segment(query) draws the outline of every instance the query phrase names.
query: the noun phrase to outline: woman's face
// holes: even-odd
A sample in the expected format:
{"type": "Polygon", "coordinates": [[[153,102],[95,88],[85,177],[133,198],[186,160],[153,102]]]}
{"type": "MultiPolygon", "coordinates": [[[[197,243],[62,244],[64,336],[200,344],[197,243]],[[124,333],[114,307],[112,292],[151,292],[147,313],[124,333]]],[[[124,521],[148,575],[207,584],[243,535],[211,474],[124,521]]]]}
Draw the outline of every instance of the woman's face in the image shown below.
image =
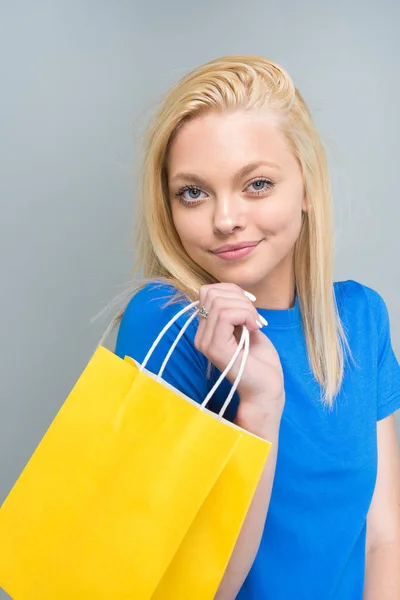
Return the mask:
{"type": "Polygon", "coordinates": [[[292,250],[301,228],[302,211],[307,209],[301,170],[298,163],[272,116],[265,112],[254,110],[225,113],[210,113],[187,122],[177,134],[171,146],[168,162],[168,182],[173,221],[186,252],[195,262],[221,282],[232,282],[253,293],[261,300],[271,295],[283,297],[293,292],[292,250]],[[225,245],[244,244],[253,245],[235,253],[222,253],[218,250],[225,245]]]}

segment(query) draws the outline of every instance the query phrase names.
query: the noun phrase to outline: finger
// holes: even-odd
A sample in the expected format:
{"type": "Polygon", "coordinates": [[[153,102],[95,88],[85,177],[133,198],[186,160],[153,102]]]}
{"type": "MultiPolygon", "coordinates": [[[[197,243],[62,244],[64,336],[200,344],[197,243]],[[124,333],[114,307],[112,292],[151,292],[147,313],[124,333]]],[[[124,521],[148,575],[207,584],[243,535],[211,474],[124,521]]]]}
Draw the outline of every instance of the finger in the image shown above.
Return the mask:
{"type": "MultiPolygon", "coordinates": [[[[239,326],[244,325],[252,330],[254,326],[254,319],[253,312],[246,306],[238,306],[237,301],[230,306],[226,304],[215,312],[211,321],[207,323],[202,336],[195,346],[222,371],[231,359],[238,346],[238,342],[234,334],[235,328],[239,326]]],[[[259,329],[256,324],[255,329],[259,329]]],[[[240,363],[235,362],[235,365],[240,363]]]]}
{"type": "Polygon", "coordinates": [[[220,283],[218,284],[212,284],[201,286],[199,293],[199,303],[200,309],[203,305],[208,311],[207,298],[210,297],[214,297],[214,295],[226,294],[231,296],[238,297],[243,297],[251,299],[256,298],[250,294],[251,298],[247,295],[248,293],[239,286],[235,284],[231,283],[220,283]]]}
{"type": "MultiPolygon", "coordinates": [[[[257,319],[257,312],[252,303],[244,294],[242,289],[235,285],[229,284],[225,284],[224,286],[220,285],[216,285],[204,286],[200,291],[200,298],[199,306],[204,308],[210,313],[216,298],[233,299],[240,303],[250,307],[255,311],[254,314],[257,319]]],[[[205,319],[200,316],[199,319],[199,337],[201,337],[205,328],[205,319]]],[[[213,308],[213,313],[215,313],[215,308],[213,308]]]]}
{"type": "Polygon", "coordinates": [[[209,346],[214,335],[214,331],[219,319],[225,320],[227,313],[232,319],[229,335],[225,335],[224,341],[228,342],[234,335],[235,328],[244,325],[251,331],[255,331],[259,329],[261,324],[258,320],[259,316],[254,306],[245,298],[232,297],[220,295],[212,298],[207,319],[201,319],[202,323],[198,330],[198,342],[206,348],[209,346]],[[233,312],[236,308],[237,313],[233,312]]]}
{"type": "MultiPolygon", "coordinates": [[[[258,313],[254,306],[253,302],[246,296],[241,288],[235,284],[210,284],[212,285],[202,286],[200,293],[201,298],[199,306],[204,306],[207,311],[211,314],[211,308],[214,316],[216,311],[214,303],[216,298],[232,299],[253,310],[255,325],[252,324],[248,329],[253,330],[261,326],[257,321],[261,323],[263,319],[258,313]]],[[[216,320],[208,316],[207,319],[200,317],[195,343],[201,344],[205,335],[206,342],[210,336],[209,327],[206,327],[206,321],[213,326],[216,320]]],[[[237,337],[241,335],[241,331],[236,330],[235,335],[237,337]]]]}
{"type": "MultiPolygon", "coordinates": [[[[259,315],[253,303],[256,297],[246,292],[241,288],[235,284],[227,284],[214,284],[203,286],[200,290],[200,300],[199,304],[200,308],[204,306],[207,311],[210,311],[214,298],[218,297],[237,298],[244,301],[253,308],[256,319],[264,325],[268,325],[261,315],[259,315]]],[[[199,328],[203,329],[202,323],[203,319],[200,318],[199,328]]]]}
{"type": "Polygon", "coordinates": [[[236,306],[248,307],[248,300],[243,296],[233,295],[231,291],[218,290],[211,288],[208,290],[203,290],[204,297],[204,301],[201,306],[205,307],[209,314],[206,318],[199,316],[199,322],[196,334],[195,344],[196,343],[203,345],[203,340],[207,343],[209,339],[216,321],[218,310],[218,305],[214,305],[217,298],[222,299],[223,305],[227,305],[228,300],[232,301],[233,300],[236,306]]]}

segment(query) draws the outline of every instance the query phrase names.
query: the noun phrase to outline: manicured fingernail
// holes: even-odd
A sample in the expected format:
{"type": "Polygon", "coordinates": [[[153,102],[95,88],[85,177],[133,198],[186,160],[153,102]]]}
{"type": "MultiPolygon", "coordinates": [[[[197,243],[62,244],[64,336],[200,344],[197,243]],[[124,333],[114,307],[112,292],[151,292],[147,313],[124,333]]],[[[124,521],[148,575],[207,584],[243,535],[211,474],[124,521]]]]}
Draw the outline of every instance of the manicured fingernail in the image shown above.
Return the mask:
{"type": "Polygon", "coordinates": [[[256,302],[256,297],[252,294],[246,291],[244,291],[244,293],[250,300],[254,302],[255,300],[256,302]]]}
{"type": "Polygon", "coordinates": [[[263,326],[261,322],[257,320],[256,319],[256,323],[259,328],[262,328],[263,326]]]}
{"type": "Polygon", "coordinates": [[[268,323],[264,317],[258,313],[258,315],[263,325],[266,326],[268,325],[268,323]]]}

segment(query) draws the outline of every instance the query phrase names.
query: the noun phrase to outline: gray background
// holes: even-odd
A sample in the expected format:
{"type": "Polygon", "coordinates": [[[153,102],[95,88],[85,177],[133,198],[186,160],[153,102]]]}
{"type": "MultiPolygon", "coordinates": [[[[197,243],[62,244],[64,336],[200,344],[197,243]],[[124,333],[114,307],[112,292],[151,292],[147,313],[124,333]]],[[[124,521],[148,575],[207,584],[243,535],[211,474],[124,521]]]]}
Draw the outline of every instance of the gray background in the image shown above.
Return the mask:
{"type": "Polygon", "coordinates": [[[275,59],[288,69],[309,105],[328,151],[334,190],[336,238],[335,279],[355,279],[378,290],[387,302],[391,319],[393,347],[400,357],[399,166],[399,122],[398,109],[400,61],[399,41],[400,3],[396,0],[309,1],[287,0],[233,2],[226,0],[197,2],[100,0],[6,1],[0,1],[0,204],[1,208],[0,233],[2,342],[0,368],[0,503],[4,498],[89,359],[108,321],[89,322],[91,318],[129,282],[133,251],[131,236],[133,215],[135,170],[143,125],[161,94],[187,71],[217,56],[236,53],[259,54],[275,59]]]}

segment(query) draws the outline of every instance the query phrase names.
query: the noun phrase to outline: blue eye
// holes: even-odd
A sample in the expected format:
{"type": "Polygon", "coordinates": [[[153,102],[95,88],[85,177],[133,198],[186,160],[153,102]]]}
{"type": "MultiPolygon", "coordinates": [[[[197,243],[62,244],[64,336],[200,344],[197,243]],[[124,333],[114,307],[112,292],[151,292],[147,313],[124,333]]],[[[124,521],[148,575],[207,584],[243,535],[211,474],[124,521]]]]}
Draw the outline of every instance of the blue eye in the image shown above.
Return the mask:
{"type": "Polygon", "coordinates": [[[256,187],[255,190],[256,194],[260,194],[270,189],[273,185],[273,183],[269,180],[264,178],[260,178],[260,179],[255,180],[248,185],[253,185],[264,184],[264,187],[256,187]]]}
{"type": "MultiPolygon", "coordinates": [[[[176,194],[176,198],[185,206],[196,206],[205,198],[201,198],[200,195],[202,191],[199,187],[191,185],[186,185],[179,190],[176,194]],[[188,197],[183,196],[189,191],[190,196],[188,197]]],[[[247,187],[252,185],[257,187],[253,191],[253,195],[257,196],[264,194],[271,189],[274,185],[269,179],[263,178],[259,178],[249,183],[247,187]]]]}
{"type": "Polygon", "coordinates": [[[198,204],[198,202],[202,199],[195,195],[201,193],[201,189],[195,186],[184,186],[180,191],[176,193],[176,196],[182,204],[189,205],[198,204]],[[193,196],[189,197],[189,199],[183,197],[186,192],[194,193],[195,194],[194,198],[193,196]]]}

